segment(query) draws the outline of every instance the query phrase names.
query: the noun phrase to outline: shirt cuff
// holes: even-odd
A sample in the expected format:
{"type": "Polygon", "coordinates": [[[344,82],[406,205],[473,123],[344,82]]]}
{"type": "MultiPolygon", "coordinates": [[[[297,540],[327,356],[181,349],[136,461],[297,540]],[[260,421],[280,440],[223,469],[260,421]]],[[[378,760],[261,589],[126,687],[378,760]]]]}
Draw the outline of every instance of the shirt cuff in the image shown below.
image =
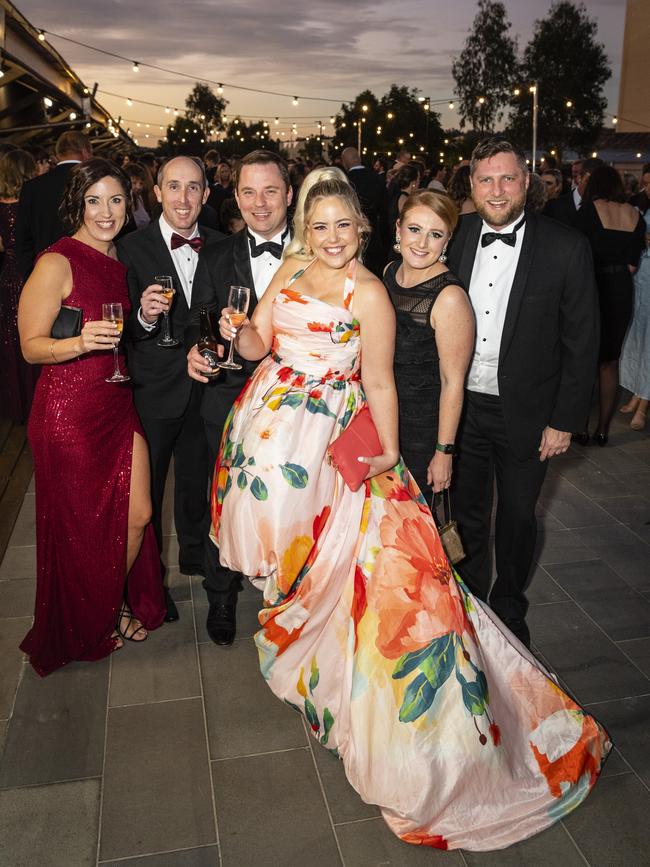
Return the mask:
{"type": "Polygon", "coordinates": [[[154,331],[157,326],[157,322],[152,324],[145,321],[142,314],[142,308],[140,307],[137,312],[137,319],[140,325],[148,332],[154,331]]]}

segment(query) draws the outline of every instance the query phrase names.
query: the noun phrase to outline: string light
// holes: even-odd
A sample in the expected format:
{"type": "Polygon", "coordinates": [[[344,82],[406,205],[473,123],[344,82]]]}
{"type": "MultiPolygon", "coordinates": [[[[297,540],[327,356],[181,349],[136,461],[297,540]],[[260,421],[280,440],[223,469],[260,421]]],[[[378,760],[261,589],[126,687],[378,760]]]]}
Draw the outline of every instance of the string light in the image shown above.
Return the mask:
{"type": "Polygon", "coordinates": [[[69,113],[69,120],[73,121],[77,119],[77,114],[73,111],[69,113]]]}
{"type": "Polygon", "coordinates": [[[38,37],[39,41],[44,42],[46,38],[44,30],[39,30],[38,35],[38,37]]]}
{"type": "Polygon", "coordinates": [[[53,106],[53,102],[51,98],[48,97],[44,97],[43,100],[45,107],[50,108],[53,106]]]}
{"type": "Polygon", "coordinates": [[[133,62],[132,71],[135,73],[139,72],[139,66],[138,62],[133,62]]]}
{"type": "Polygon", "coordinates": [[[219,95],[223,94],[223,84],[219,83],[217,87],[217,92],[219,95]]]}
{"type": "Polygon", "coordinates": [[[567,100],[566,103],[566,107],[569,108],[573,107],[573,103],[572,100],[567,100]]]}
{"type": "Polygon", "coordinates": [[[126,101],[127,106],[131,107],[133,105],[133,101],[129,98],[127,98],[126,101]]]}
{"type": "Polygon", "coordinates": [[[299,104],[299,100],[297,96],[294,96],[292,102],[293,106],[297,106],[299,104]]]}

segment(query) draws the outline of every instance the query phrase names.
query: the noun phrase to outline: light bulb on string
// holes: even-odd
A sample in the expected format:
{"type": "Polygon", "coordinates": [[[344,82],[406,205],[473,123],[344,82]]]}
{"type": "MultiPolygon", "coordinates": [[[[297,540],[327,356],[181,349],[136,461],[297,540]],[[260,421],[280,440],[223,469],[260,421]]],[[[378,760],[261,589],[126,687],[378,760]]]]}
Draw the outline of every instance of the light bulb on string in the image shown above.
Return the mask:
{"type": "Polygon", "coordinates": [[[45,33],[43,30],[39,30],[38,35],[38,37],[39,41],[44,42],[46,38],[45,33]]]}
{"type": "Polygon", "coordinates": [[[223,84],[219,83],[217,88],[217,92],[220,96],[223,92],[223,84]]]}
{"type": "Polygon", "coordinates": [[[135,73],[139,72],[139,66],[138,62],[133,62],[132,71],[135,73]]]}
{"type": "Polygon", "coordinates": [[[294,96],[292,101],[292,105],[294,106],[298,106],[299,102],[298,96],[294,96]]]}

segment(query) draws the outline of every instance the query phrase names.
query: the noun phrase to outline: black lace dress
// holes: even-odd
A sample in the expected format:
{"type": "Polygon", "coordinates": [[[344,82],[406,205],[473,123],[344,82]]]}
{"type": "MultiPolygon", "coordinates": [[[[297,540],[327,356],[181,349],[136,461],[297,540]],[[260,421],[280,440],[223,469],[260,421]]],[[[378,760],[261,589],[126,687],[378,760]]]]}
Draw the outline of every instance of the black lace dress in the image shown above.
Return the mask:
{"type": "Polygon", "coordinates": [[[448,285],[464,285],[450,270],[413,287],[405,288],[398,284],[396,274],[401,262],[391,262],[386,270],[384,280],[396,312],[397,323],[394,362],[394,372],[399,404],[399,431],[400,451],[408,468],[426,498],[430,498],[431,487],[426,480],[428,466],[433,456],[437,439],[440,390],[439,358],[434,333],[430,323],[431,310],[440,292],[448,285]]]}

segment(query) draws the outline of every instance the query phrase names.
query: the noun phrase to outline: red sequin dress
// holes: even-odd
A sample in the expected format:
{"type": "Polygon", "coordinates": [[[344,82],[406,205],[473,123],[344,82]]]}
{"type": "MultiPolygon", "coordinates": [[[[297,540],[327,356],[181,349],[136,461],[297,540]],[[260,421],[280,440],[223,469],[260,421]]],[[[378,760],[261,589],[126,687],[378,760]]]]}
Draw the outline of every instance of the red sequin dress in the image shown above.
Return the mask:
{"type": "MultiPolygon", "coordinates": [[[[34,625],[21,644],[38,674],[45,675],[72,660],[98,660],[113,651],[116,641],[112,638],[124,592],[128,510],[134,433],[144,435],[135,410],[129,385],[105,382],[113,370],[113,352],[91,352],[66,363],[44,365],[38,382],[28,428],[35,469],[37,554],[37,587],[34,625]]],[[[47,250],[64,256],[70,263],[74,287],[65,304],[82,308],[84,321],[102,319],[102,303],[122,302],[125,321],[130,310],[124,265],[75,239],[64,237],[47,250]]],[[[146,529],[141,549],[128,577],[128,600],[134,613],[149,630],[161,625],[165,611],[159,553],[151,523],[146,529]]]]}

